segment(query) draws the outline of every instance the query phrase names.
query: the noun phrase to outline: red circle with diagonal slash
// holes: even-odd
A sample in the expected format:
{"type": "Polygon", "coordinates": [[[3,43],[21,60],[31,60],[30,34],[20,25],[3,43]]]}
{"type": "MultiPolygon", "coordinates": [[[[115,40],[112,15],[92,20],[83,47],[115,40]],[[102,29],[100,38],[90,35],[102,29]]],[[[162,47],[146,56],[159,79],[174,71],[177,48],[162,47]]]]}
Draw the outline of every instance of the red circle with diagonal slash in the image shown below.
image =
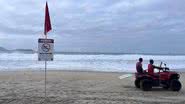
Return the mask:
{"type": "Polygon", "coordinates": [[[44,52],[49,52],[50,48],[50,44],[44,43],[41,48],[44,52]]]}

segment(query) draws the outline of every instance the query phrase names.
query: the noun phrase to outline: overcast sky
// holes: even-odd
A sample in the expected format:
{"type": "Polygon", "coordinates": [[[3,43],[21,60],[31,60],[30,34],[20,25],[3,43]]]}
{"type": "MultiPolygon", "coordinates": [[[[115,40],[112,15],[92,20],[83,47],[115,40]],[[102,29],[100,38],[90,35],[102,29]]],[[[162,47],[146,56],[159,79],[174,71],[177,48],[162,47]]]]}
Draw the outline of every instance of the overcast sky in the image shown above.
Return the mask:
{"type": "MultiPolygon", "coordinates": [[[[48,5],[49,7],[52,25],[53,30],[48,34],[48,38],[55,38],[55,50],[60,51],[85,52],[120,52],[153,53],[185,53],[185,0],[48,0],[48,5]]],[[[0,0],[0,46],[11,49],[18,48],[26,48],[37,49],[37,40],[39,37],[43,37],[44,12],[45,6],[45,0],[11,0],[11,2],[6,0],[0,0]]]]}

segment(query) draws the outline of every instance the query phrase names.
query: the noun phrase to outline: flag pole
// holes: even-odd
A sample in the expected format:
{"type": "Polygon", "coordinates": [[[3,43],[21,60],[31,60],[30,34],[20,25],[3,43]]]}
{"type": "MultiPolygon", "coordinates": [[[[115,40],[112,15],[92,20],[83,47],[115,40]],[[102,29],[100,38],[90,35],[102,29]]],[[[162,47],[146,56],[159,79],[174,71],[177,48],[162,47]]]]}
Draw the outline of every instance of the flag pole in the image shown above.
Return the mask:
{"type": "Polygon", "coordinates": [[[45,61],[45,98],[46,100],[46,89],[47,77],[46,76],[47,76],[46,72],[47,74],[47,61],[45,61]]]}
{"type": "MultiPolygon", "coordinates": [[[[45,39],[47,39],[47,32],[48,32],[52,29],[50,20],[49,11],[48,5],[46,0],[45,13],[45,18],[44,31],[45,39]]],[[[47,85],[46,87],[47,81],[47,59],[45,59],[45,101],[46,99],[47,95],[46,97],[47,93],[46,91],[47,85]]]]}
{"type": "MultiPolygon", "coordinates": [[[[47,78],[46,79],[47,73],[46,75],[47,72],[47,61],[45,59],[45,101],[47,96],[46,95],[46,86],[47,80],[46,82],[47,78]]],[[[47,32],[45,32],[44,35],[45,35],[45,39],[47,39],[47,32]]],[[[46,0],[46,4],[47,6],[47,2],[46,0]]],[[[46,14],[45,13],[45,15],[46,15],[46,14]]],[[[46,21],[45,20],[45,22],[46,22],[46,21]]]]}
{"type": "MultiPolygon", "coordinates": [[[[46,95],[46,90],[47,78],[47,60],[45,60],[45,101],[47,96],[46,95]]],[[[46,40],[47,38],[47,33],[46,31],[45,38],[46,40]]]]}
{"type": "MultiPolygon", "coordinates": [[[[47,96],[46,95],[46,90],[47,78],[47,60],[45,60],[45,101],[47,96]]],[[[45,38],[46,40],[47,38],[47,33],[46,31],[45,38]]]]}

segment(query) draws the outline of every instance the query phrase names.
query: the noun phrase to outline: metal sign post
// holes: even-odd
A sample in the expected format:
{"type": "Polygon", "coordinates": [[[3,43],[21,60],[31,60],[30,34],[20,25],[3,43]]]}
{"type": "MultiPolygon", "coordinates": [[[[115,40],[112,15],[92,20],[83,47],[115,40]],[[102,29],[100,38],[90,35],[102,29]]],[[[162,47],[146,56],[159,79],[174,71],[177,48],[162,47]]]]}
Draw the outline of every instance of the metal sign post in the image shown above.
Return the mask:
{"type": "Polygon", "coordinates": [[[53,52],[54,40],[52,39],[47,39],[47,33],[52,29],[51,24],[49,13],[49,10],[48,5],[46,0],[45,12],[45,16],[44,31],[45,39],[39,39],[38,41],[39,45],[39,49],[38,60],[41,61],[45,61],[45,101],[46,99],[46,78],[47,72],[46,74],[47,68],[47,61],[53,61],[53,52]]]}
{"type": "Polygon", "coordinates": [[[47,61],[53,61],[53,54],[54,44],[54,40],[52,39],[38,39],[38,60],[41,61],[45,61],[45,98],[45,100],[47,96],[46,95],[47,95],[46,91],[47,77],[47,61]]]}
{"type": "Polygon", "coordinates": [[[45,61],[45,99],[46,97],[46,89],[47,77],[46,78],[47,74],[46,76],[47,70],[47,61],[45,61]]]}

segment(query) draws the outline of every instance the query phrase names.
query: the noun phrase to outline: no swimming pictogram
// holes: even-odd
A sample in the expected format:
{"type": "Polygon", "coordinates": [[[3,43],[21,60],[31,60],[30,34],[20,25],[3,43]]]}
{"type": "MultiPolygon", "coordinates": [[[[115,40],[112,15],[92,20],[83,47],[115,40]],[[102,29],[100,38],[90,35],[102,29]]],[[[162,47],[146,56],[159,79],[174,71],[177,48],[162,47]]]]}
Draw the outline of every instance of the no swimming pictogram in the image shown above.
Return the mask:
{"type": "Polygon", "coordinates": [[[44,43],[41,48],[44,52],[49,52],[50,48],[50,44],[46,43],[44,43]]]}

